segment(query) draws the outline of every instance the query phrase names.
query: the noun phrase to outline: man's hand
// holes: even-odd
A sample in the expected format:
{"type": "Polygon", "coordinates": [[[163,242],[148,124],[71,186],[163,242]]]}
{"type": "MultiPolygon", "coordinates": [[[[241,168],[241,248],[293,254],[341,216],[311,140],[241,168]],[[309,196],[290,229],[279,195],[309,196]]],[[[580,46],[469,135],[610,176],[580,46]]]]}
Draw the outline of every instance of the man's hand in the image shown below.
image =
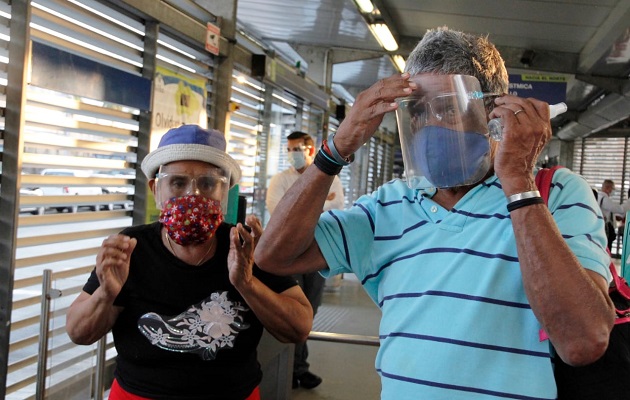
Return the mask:
{"type": "Polygon", "coordinates": [[[345,158],[357,151],[360,147],[370,139],[380,125],[385,114],[398,108],[395,99],[410,95],[417,85],[409,80],[410,74],[406,73],[401,75],[397,74],[379,81],[367,89],[358,94],[353,105],[348,114],[339,127],[335,135],[334,144],[340,155],[345,158]]]}
{"type": "Polygon", "coordinates": [[[532,173],[537,159],[544,147],[551,138],[552,132],[549,117],[549,106],[546,102],[531,98],[522,98],[509,95],[495,99],[496,108],[490,113],[490,118],[501,118],[504,129],[503,138],[499,145],[494,161],[494,169],[501,182],[506,196],[521,192],[535,190],[535,185],[532,173]]]}
{"type": "Polygon", "coordinates": [[[107,298],[114,299],[120,292],[128,277],[131,255],[137,243],[137,239],[120,234],[110,236],[104,240],[96,258],[96,274],[99,280],[101,289],[107,298]]]}

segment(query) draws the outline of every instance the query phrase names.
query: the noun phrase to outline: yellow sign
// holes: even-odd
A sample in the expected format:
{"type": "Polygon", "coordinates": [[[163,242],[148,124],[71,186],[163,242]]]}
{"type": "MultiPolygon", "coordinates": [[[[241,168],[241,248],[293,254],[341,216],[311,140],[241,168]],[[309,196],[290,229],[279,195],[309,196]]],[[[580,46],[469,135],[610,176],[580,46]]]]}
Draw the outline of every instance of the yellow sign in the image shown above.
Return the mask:
{"type": "MultiPolygon", "coordinates": [[[[172,71],[159,66],[156,69],[153,90],[152,116],[150,150],[151,151],[156,149],[162,137],[169,129],[186,124],[195,124],[207,129],[208,120],[206,109],[207,98],[206,79],[202,78],[196,78],[172,71]]],[[[146,222],[149,223],[157,220],[160,210],[157,209],[151,192],[147,201],[146,222]]]]}
{"type": "Polygon", "coordinates": [[[526,81],[549,82],[566,82],[567,80],[565,76],[549,75],[527,74],[521,74],[521,77],[522,81],[526,81]]]}

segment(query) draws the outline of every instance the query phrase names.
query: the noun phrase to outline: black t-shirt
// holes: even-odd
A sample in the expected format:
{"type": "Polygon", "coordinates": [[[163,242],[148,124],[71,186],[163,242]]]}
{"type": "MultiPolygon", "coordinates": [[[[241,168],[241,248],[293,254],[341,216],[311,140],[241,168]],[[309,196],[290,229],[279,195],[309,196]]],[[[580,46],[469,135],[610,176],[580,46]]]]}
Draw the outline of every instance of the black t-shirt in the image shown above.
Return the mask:
{"type": "MultiPolygon", "coordinates": [[[[261,381],[262,373],[257,360],[256,349],[262,334],[263,326],[229,280],[227,264],[230,225],[222,223],[217,232],[218,245],[214,257],[200,266],[188,265],[171,254],[163,245],[160,235],[161,223],[126,228],[122,233],[139,240],[131,256],[129,276],[114,304],[124,307],[112,329],[115,344],[118,354],[115,375],[123,389],[140,396],[158,399],[245,399],[261,381]],[[171,319],[171,331],[166,327],[159,329],[160,337],[146,338],[137,325],[146,325],[138,319],[146,313],[157,313],[165,320],[171,319]],[[195,346],[199,336],[214,338],[203,359],[199,352],[195,353],[181,351],[195,346]],[[168,339],[169,334],[179,342],[188,341],[179,351],[160,348],[160,344],[177,349],[168,339]],[[205,317],[222,322],[202,327],[191,316],[205,317]]],[[[297,284],[293,279],[269,274],[254,266],[254,275],[275,292],[280,293],[297,284]]],[[[83,289],[91,295],[100,285],[94,271],[83,289]]]]}

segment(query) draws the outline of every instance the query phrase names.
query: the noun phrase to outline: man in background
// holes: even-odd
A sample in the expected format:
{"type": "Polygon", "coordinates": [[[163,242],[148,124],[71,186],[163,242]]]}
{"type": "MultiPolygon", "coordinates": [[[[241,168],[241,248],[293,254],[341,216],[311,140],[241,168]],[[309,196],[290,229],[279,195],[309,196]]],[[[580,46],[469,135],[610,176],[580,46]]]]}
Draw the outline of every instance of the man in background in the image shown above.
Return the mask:
{"type": "MultiPolygon", "coordinates": [[[[273,213],[279,201],[290,187],[297,181],[300,176],[313,162],[315,151],[314,141],[311,136],[303,132],[294,131],[287,138],[287,155],[288,161],[291,166],[287,169],[272,177],[267,191],[266,204],[269,213],[273,213]]],[[[307,342],[296,344],[295,349],[292,388],[302,387],[308,389],[314,388],[322,382],[322,378],[309,371],[307,342]]],[[[321,302],[326,279],[317,272],[312,272],[294,275],[306,295],[312,306],[314,316],[321,302]]],[[[322,210],[323,212],[333,209],[343,209],[344,203],[343,187],[339,178],[336,175],[322,210]]]]}
{"type": "Polygon", "coordinates": [[[615,189],[615,182],[607,178],[602,184],[602,188],[598,195],[598,202],[602,212],[605,223],[608,248],[612,250],[612,245],[616,237],[615,218],[614,214],[625,215],[625,210],[623,206],[619,204],[615,204],[610,197],[615,189]]]}

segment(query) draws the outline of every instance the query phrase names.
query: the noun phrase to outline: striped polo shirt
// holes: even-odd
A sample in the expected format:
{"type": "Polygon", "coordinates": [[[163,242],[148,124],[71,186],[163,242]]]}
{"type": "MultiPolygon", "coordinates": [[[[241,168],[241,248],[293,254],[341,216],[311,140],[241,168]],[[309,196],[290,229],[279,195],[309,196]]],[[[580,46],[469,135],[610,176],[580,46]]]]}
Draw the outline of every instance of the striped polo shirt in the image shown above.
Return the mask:
{"type": "MultiPolygon", "coordinates": [[[[468,400],[472,399],[556,399],[556,393],[548,342],[540,342],[538,338],[539,324],[530,307],[523,288],[512,224],[506,208],[506,199],[497,177],[493,176],[472,189],[449,212],[432,200],[433,191],[411,190],[404,181],[396,180],[384,185],[372,194],[363,196],[348,210],[323,213],[316,228],[315,237],[329,267],[323,274],[329,276],[345,272],[355,273],[369,295],[381,309],[380,346],[375,366],[382,379],[382,399],[468,400]]],[[[590,188],[583,178],[564,168],[554,174],[548,206],[563,236],[583,267],[595,271],[610,280],[602,215],[590,188]]]]}

